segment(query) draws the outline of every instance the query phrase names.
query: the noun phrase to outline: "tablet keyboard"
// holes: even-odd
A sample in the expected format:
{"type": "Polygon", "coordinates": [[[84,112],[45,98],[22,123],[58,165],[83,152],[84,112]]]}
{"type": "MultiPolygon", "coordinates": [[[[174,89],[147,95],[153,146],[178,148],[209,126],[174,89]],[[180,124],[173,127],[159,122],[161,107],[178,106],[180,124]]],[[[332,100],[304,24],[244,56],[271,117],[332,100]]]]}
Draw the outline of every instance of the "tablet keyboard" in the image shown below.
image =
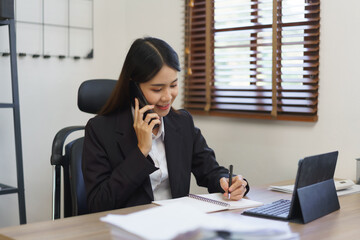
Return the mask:
{"type": "Polygon", "coordinates": [[[288,200],[281,199],[270,204],[266,204],[262,206],[244,211],[244,214],[247,215],[257,216],[266,217],[266,216],[270,217],[274,217],[287,219],[289,213],[291,202],[292,201],[288,200]]]}

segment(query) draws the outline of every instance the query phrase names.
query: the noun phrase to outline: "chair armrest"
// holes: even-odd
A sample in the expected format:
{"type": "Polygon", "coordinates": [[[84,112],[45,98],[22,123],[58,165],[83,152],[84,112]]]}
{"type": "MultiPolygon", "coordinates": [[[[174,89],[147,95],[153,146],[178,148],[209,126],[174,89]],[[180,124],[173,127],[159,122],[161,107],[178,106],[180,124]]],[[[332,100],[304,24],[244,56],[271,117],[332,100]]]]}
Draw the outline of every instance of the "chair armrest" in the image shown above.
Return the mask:
{"type": "Polygon", "coordinates": [[[50,161],[52,166],[53,165],[61,165],[64,163],[62,162],[63,156],[63,151],[64,143],[67,137],[72,133],[76,131],[82,130],[86,127],[84,126],[71,126],[62,129],[59,131],[57,133],[54,138],[52,146],[52,151],[50,161]]]}

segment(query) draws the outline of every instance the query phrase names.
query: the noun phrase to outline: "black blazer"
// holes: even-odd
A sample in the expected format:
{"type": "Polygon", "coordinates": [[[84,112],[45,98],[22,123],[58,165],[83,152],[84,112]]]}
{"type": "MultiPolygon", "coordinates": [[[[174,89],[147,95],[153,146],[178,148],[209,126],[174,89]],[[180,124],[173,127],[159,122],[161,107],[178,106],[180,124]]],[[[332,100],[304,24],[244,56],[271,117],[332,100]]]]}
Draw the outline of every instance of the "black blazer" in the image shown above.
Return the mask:
{"type": "MultiPolygon", "coordinates": [[[[85,129],[85,135],[82,166],[87,195],[88,206],[91,212],[95,212],[151,203],[153,196],[149,175],[157,169],[150,158],[144,156],[137,146],[137,138],[134,130],[131,109],[129,108],[107,116],[97,116],[89,120],[85,129]]],[[[228,170],[217,164],[213,150],[209,148],[199,129],[194,126],[192,117],[186,110],[180,110],[176,112],[172,110],[164,119],[165,136],[164,140],[171,193],[173,198],[186,196],[189,192],[191,171],[194,175],[198,185],[208,188],[208,192],[223,192],[219,182],[220,177],[228,177],[228,170]]]]}

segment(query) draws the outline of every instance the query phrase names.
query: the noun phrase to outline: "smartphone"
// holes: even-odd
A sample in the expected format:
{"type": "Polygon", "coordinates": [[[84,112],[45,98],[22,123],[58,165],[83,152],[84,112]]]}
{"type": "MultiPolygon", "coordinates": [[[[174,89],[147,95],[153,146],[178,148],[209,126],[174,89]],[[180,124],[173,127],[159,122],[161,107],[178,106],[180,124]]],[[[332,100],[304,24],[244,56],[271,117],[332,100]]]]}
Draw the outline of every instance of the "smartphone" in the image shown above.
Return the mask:
{"type": "MultiPolygon", "coordinates": [[[[140,109],[147,105],[150,105],[147,101],[140,88],[139,84],[133,81],[130,81],[130,96],[132,105],[135,109],[135,98],[137,98],[139,102],[139,109],[140,109]]],[[[147,114],[150,113],[154,113],[154,111],[153,110],[149,110],[145,112],[143,116],[143,120],[145,119],[147,114]]],[[[154,129],[160,126],[159,125],[159,124],[155,124],[154,129]]],[[[150,122],[156,118],[152,118],[149,123],[150,125],[150,122]]]]}

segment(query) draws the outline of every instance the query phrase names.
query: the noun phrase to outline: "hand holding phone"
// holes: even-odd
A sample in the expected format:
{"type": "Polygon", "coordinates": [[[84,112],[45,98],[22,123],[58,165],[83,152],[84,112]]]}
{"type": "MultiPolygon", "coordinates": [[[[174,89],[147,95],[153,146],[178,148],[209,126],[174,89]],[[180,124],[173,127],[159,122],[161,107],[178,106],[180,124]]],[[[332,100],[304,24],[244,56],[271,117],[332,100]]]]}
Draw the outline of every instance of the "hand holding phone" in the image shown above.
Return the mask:
{"type": "Polygon", "coordinates": [[[145,112],[153,108],[155,106],[151,105],[147,105],[141,109],[139,109],[139,102],[137,98],[135,98],[135,105],[133,129],[135,130],[135,132],[137,140],[137,145],[139,149],[143,154],[146,158],[147,157],[152,148],[152,142],[153,142],[152,138],[153,134],[157,134],[157,129],[154,130],[154,126],[159,123],[160,123],[160,119],[156,113],[149,113],[145,119],[146,120],[143,120],[143,116],[145,112]],[[151,118],[156,118],[156,120],[154,120],[150,123],[151,118]]]}
{"type": "MultiPolygon", "coordinates": [[[[134,108],[135,106],[135,98],[137,98],[139,102],[139,110],[147,105],[150,105],[147,101],[141,90],[139,84],[133,81],[130,81],[130,92],[131,102],[134,108]]],[[[144,121],[148,113],[154,113],[154,111],[153,110],[149,110],[145,112],[143,116],[143,119],[144,121]]],[[[159,127],[159,124],[154,125],[154,129],[159,127]]],[[[149,122],[148,124],[150,124],[152,120],[156,119],[154,118],[152,118],[149,122]]]]}

